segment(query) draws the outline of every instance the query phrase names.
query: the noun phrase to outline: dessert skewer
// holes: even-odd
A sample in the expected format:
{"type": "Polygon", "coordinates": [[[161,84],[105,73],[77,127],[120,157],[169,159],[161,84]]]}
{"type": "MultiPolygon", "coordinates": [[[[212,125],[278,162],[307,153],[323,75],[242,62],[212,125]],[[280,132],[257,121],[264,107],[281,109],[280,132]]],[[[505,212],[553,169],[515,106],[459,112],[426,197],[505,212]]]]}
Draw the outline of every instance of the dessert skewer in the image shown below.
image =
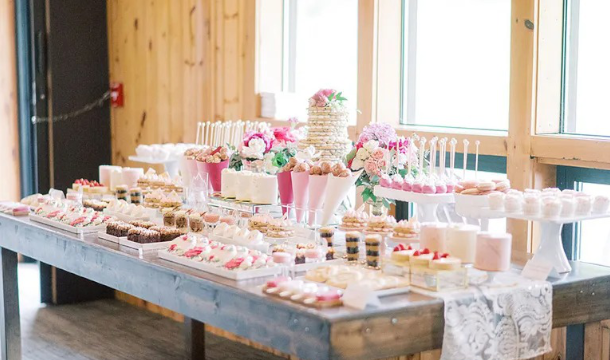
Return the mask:
{"type": "Polygon", "coordinates": [[[469,141],[466,139],[464,139],[463,142],[464,146],[463,161],[463,174],[462,178],[464,179],[466,178],[466,174],[468,155],[468,149],[469,141]]]}
{"type": "Polygon", "coordinates": [[[480,141],[476,139],[475,144],[475,180],[478,180],[478,167],[479,149],[480,141]]]}
{"type": "Polygon", "coordinates": [[[455,138],[452,138],[450,142],[451,151],[450,158],[450,178],[453,182],[454,177],[455,157],[455,153],[457,141],[455,138]]]}

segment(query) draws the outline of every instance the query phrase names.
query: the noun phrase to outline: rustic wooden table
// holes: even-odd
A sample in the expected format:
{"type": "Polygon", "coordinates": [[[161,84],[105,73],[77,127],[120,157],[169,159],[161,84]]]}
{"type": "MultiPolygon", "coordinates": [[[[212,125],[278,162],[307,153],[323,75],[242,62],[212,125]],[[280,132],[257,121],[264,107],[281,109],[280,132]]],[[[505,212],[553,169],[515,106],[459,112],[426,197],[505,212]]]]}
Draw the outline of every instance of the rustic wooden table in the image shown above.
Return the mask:
{"type": "MultiPolygon", "coordinates": [[[[141,253],[97,238],[96,234],[80,236],[30,221],[28,218],[15,218],[0,214],[0,281],[0,312],[2,316],[0,323],[1,359],[21,359],[21,348],[17,278],[17,252],[183,314],[188,318],[185,322],[187,345],[193,359],[201,359],[205,357],[201,341],[204,324],[210,324],[303,359],[374,359],[414,353],[440,348],[443,334],[443,300],[412,293],[382,298],[382,307],[357,310],[346,307],[316,310],[263,295],[259,287],[265,280],[235,281],[191,269],[159,259],[155,253],[141,253]]],[[[610,268],[582,263],[572,263],[573,271],[563,279],[554,281],[553,327],[610,319],[610,268]]]]}

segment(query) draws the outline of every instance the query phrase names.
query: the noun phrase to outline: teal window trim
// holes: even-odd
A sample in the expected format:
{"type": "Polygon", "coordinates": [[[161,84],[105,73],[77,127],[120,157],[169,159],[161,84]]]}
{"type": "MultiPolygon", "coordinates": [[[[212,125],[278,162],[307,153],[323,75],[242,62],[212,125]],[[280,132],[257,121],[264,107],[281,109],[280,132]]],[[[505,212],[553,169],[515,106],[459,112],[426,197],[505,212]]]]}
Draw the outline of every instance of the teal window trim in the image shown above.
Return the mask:
{"type": "MultiPolygon", "coordinates": [[[[478,169],[483,172],[506,173],[507,169],[507,161],[506,157],[501,156],[483,155],[479,155],[479,165],[478,169]]],[[[409,219],[413,214],[413,207],[411,203],[396,201],[396,219],[398,220],[409,219]]],[[[461,172],[463,168],[463,161],[464,157],[462,153],[455,153],[455,167],[456,175],[461,176],[461,172]]],[[[468,154],[467,169],[474,171],[475,169],[475,154],[468,154]]],[[[450,160],[450,154],[447,152],[446,161],[446,167],[449,168],[450,160]]]]}
{"type": "MultiPolygon", "coordinates": [[[[610,185],[610,170],[606,170],[563,166],[557,166],[557,187],[561,189],[568,189],[581,190],[581,183],[583,182],[595,184],[610,185]]],[[[562,242],[569,260],[578,260],[580,257],[580,249],[581,245],[580,240],[581,230],[579,222],[574,224],[565,224],[562,231],[562,242]]]]}

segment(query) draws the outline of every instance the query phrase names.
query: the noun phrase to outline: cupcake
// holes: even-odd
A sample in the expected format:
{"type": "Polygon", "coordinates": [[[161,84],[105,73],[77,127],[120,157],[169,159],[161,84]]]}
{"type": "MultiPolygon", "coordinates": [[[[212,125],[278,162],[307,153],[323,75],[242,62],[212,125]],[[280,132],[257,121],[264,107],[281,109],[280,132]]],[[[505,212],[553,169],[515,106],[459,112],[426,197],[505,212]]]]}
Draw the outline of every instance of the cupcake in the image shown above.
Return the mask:
{"type": "Polygon", "coordinates": [[[556,218],[560,216],[562,208],[562,204],[560,200],[553,196],[554,197],[545,198],[542,203],[542,212],[544,217],[549,218],[556,218]]]}
{"type": "Polygon", "coordinates": [[[576,215],[583,216],[589,215],[591,212],[592,204],[592,200],[590,196],[586,195],[583,194],[576,197],[576,209],[575,211],[576,215]]]}
{"type": "Polygon", "coordinates": [[[503,210],[504,206],[505,194],[501,192],[493,192],[488,195],[489,208],[492,210],[503,210]]]}
{"type": "Polygon", "coordinates": [[[604,214],[608,212],[608,208],[610,207],[610,200],[607,196],[599,195],[597,196],[596,196],[593,202],[592,209],[593,213],[598,214],[604,214]]]}
{"type": "Polygon", "coordinates": [[[524,199],[523,210],[524,214],[529,215],[536,216],[540,214],[541,210],[541,202],[539,198],[537,196],[529,195],[530,196],[525,196],[524,199]]]}
{"type": "Polygon", "coordinates": [[[576,202],[573,196],[561,196],[560,199],[562,205],[561,212],[561,217],[564,217],[569,218],[574,216],[575,214],[576,206],[576,202]]]}

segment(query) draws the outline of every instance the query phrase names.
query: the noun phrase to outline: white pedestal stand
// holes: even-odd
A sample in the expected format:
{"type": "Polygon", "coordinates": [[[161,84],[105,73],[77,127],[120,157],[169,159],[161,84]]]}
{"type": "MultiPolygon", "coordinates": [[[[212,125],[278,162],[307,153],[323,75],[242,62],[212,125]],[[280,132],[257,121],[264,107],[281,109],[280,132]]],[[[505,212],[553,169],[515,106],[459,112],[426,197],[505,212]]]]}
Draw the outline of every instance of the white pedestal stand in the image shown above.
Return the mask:
{"type": "Polygon", "coordinates": [[[179,173],[179,160],[177,159],[162,160],[158,160],[150,158],[144,158],[136,156],[128,156],[129,160],[136,162],[144,163],[154,165],[163,165],[165,170],[172,178],[176,177],[179,173]]]}
{"type": "Polygon", "coordinates": [[[600,214],[593,214],[582,216],[575,216],[567,218],[563,217],[557,218],[546,218],[539,215],[533,216],[520,213],[507,213],[503,211],[494,211],[488,210],[484,213],[489,216],[505,217],[515,219],[540,222],[541,228],[541,233],[540,244],[534,255],[533,260],[540,259],[544,259],[554,266],[551,276],[557,277],[561,274],[571,272],[571,268],[563,247],[561,234],[563,225],[588,220],[610,217],[610,213],[600,214]]]}
{"type": "Polygon", "coordinates": [[[489,211],[487,196],[475,195],[467,195],[455,194],[455,198],[456,204],[455,209],[457,214],[465,218],[466,222],[472,225],[476,225],[480,227],[482,231],[489,231],[489,219],[496,219],[506,217],[502,214],[496,214],[489,211]]]}
{"type": "Polygon", "coordinates": [[[375,195],[384,198],[413,203],[417,204],[417,217],[420,222],[438,222],[437,211],[439,204],[449,204],[454,202],[454,194],[450,193],[442,194],[425,194],[409,192],[395,189],[385,188],[377,185],[374,190],[375,195]]]}

